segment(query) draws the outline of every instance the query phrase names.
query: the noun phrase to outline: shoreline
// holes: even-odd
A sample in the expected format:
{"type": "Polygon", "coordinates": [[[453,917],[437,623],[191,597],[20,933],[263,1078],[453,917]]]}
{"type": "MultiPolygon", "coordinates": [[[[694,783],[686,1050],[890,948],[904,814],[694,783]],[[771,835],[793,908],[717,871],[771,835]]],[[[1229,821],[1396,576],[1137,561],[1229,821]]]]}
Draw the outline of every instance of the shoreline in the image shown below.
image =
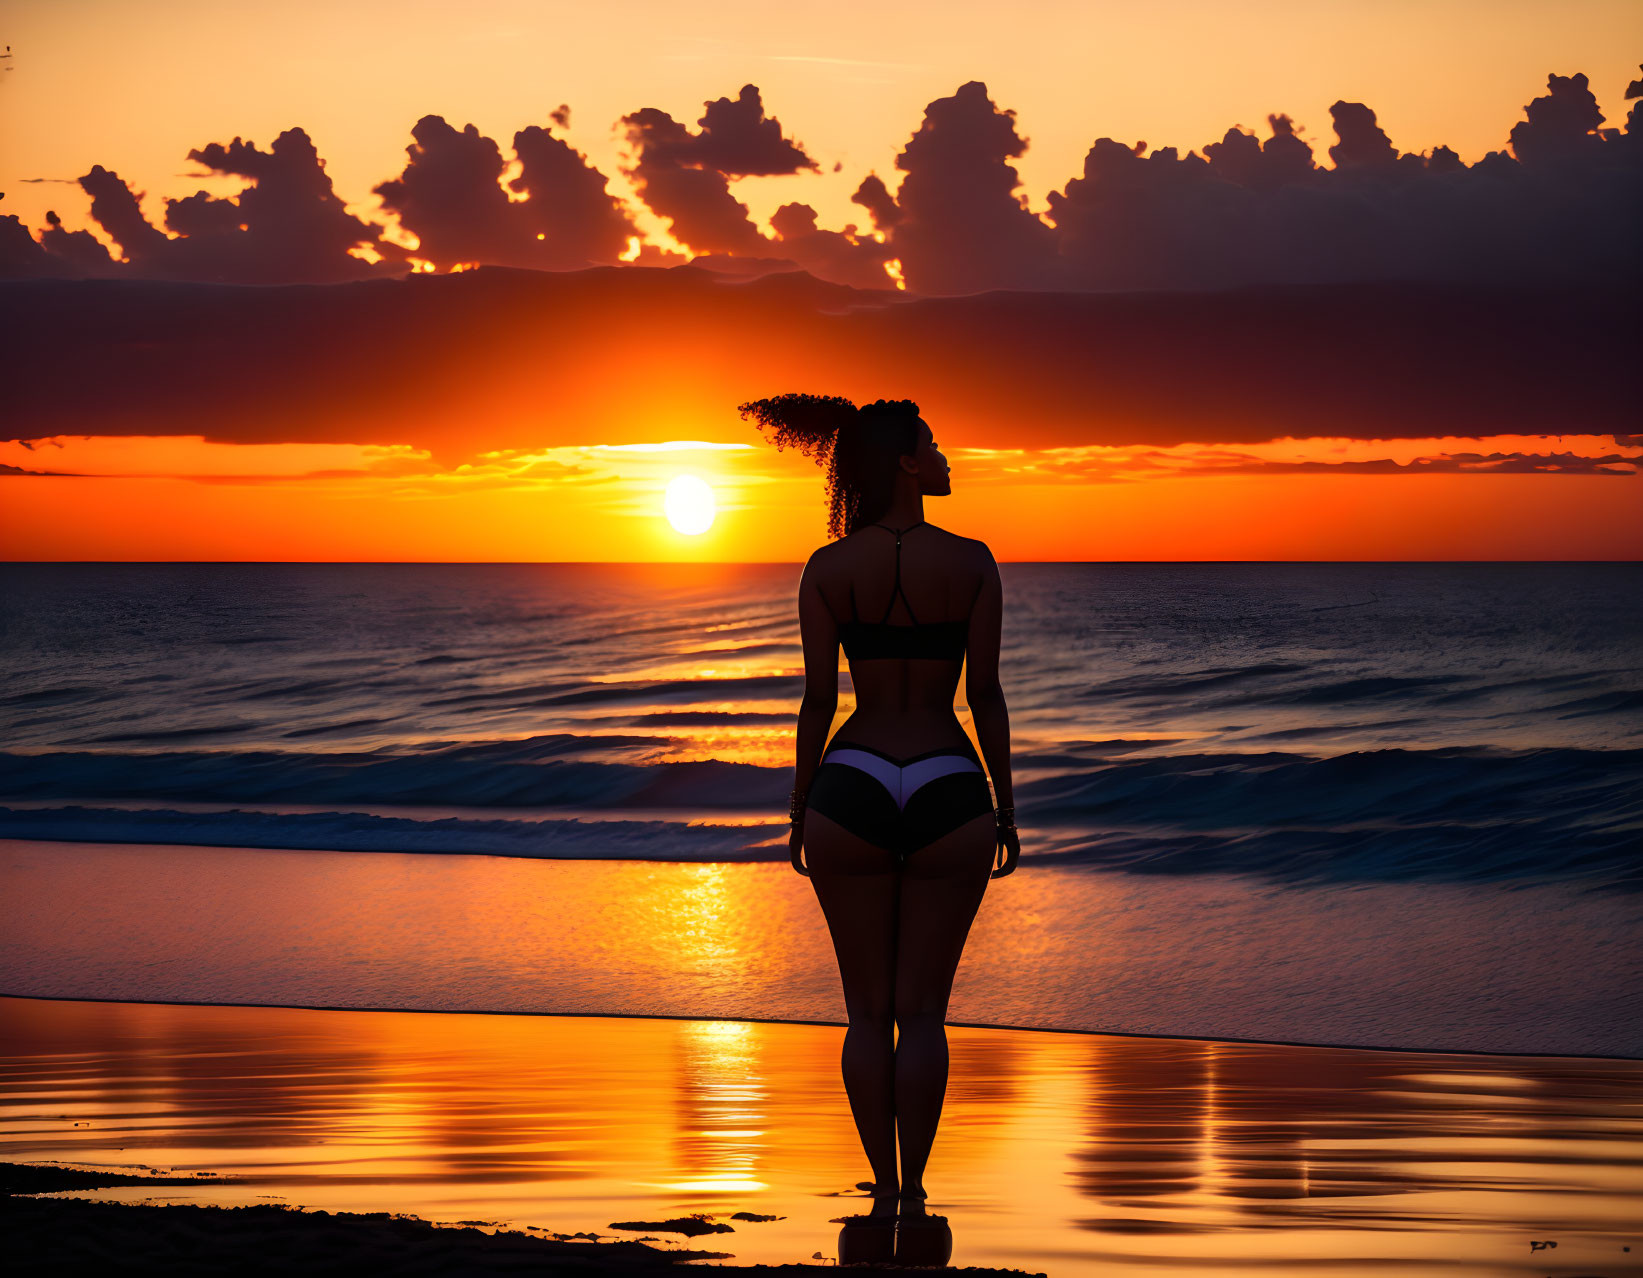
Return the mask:
{"type": "MultiPolygon", "coordinates": [[[[794,1018],[585,1011],[533,1011],[513,1009],[462,1009],[177,1000],[22,994],[0,989],[0,997],[44,1003],[75,1003],[134,1006],[262,1009],[273,1011],[448,1016],[525,1017],[536,1019],[580,1019],[726,1023],[847,1029],[848,1022],[794,1018]]],[[[955,1020],[947,1020],[947,1027],[1018,1033],[1261,1047],[1272,1047],[1450,1057],[1476,1057],[1531,1060],[1643,1063],[1643,1055],[1473,1050],[1323,1042],[1015,1025],[955,1020]]]]}

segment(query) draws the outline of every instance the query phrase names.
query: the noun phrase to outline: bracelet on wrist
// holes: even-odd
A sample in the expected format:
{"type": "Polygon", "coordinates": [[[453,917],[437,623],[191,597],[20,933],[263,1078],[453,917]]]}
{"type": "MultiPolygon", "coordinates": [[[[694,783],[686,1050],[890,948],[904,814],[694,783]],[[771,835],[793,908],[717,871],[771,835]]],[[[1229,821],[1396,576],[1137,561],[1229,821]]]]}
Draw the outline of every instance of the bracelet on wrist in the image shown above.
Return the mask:
{"type": "Polygon", "coordinates": [[[1014,829],[1015,825],[1015,808],[1011,806],[1005,806],[995,809],[997,824],[1002,828],[1014,829]]]}
{"type": "Polygon", "coordinates": [[[797,823],[802,817],[806,806],[807,792],[799,789],[795,789],[790,792],[790,823],[797,823]]]}

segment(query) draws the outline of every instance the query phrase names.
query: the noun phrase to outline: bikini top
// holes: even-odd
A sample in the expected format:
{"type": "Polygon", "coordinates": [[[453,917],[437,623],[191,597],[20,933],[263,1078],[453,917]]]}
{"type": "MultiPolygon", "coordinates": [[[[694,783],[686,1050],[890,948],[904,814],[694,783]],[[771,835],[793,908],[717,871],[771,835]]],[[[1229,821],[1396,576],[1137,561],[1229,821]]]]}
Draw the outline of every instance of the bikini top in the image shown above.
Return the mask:
{"type": "MultiPolygon", "coordinates": [[[[926,658],[963,660],[967,648],[968,620],[919,623],[900,584],[900,555],[902,534],[922,525],[921,521],[899,531],[877,522],[871,526],[884,528],[896,535],[895,585],[883,616],[877,623],[864,621],[857,616],[838,625],[840,643],[850,661],[878,658],[926,658]],[[887,621],[899,595],[914,623],[909,625],[892,624],[887,621]]],[[[854,611],[855,601],[852,586],[851,598],[854,611]]]]}

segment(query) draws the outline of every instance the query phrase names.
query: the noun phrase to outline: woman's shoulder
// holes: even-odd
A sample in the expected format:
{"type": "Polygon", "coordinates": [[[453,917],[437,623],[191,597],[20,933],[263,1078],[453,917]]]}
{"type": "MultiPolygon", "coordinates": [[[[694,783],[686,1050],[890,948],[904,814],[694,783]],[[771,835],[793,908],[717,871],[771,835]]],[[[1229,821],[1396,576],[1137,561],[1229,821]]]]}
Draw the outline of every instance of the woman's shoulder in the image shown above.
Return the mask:
{"type": "Polygon", "coordinates": [[[805,564],[801,575],[803,579],[821,583],[838,574],[843,568],[840,557],[840,548],[843,544],[842,540],[825,542],[812,551],[805,564]]]}
{"type": "Polygon", "coordinates": [[[806,568],[817,567],[824,567],[835,562],[838,558],[840,549],[844,544],[845,538],[822,543],[813,550],[806,561],[806,568]]]}
{"type": "MultiPolygon", "coordinates": [[[[860,551],[860,547],[875,540],[865,535],[866,529],[859,529],[840,538],[821,544],[810,555],[805,566],[806,573],[815,576],[849,571],[852,565],[874,556],[876,544],[867,551],[860,551]]],[[[936,525],[926,523],[926,527],[942,541],[946,549],[971,566],[985,566],[993,563],[993,556],[986,542],[980,539],[966,537],[936,525]]]]}
{"type": "Polygon", "coordinates": [[[993,556],[987,543],[981,539],[962,536],[935,525],[930,525],[931,529],[950,541],[956,550],[970,558],[977,564],[984,565],[993,562],[993,556]]]}

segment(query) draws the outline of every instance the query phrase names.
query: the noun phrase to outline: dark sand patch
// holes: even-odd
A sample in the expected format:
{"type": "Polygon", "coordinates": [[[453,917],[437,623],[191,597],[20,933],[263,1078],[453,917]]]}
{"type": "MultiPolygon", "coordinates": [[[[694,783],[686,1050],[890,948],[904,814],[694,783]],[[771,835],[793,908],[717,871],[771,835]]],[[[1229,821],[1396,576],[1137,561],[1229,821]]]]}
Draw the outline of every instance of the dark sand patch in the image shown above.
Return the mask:
{"type": "Polygon", "coordinates": [[[197,1185],[203,1182],[214,1184],[234,1183],[234,1179],[209,1172],[184,1175],[161,1173],[148,1168],[119,1172],[81,1169],[55,1165],[36,1165],[0,1163],[0,1195],[27,1195],[139,1185],[197,1185]]]}
{"type": "MultiPolygon", "coordinates": [[[[374,1276],[551,1272],[557,1275],[676,1275],[683,1260],[734,1259],[725,1252],[660,1250],[640,1241],[578,1242],[575,1235],[545,1235],[438,1225],[407,1215],[334,1213],[267,1205],[235,1207],[131,1204],[19,1196],[10,1191],[0,1198],[0,1227],[6,1236],[8,1272],[16,1274],[88,1272],[148,1275],[350,1275],[368,1268],[374,1276]]],[[[816,1265],[727,1266],[763,1275],[800,1275],[816,1265]]],[[[973,1267],[955,1271],[983,1278],[1022,1275],[1023,1271],[973,1267]]],[[[7,1184],[20,1183],[20,1173],[42,1170],[6,1165],[7,1184]]],[[[893,1265],[860,1265],[861,1271],[901,1271],[893,1265]]]]}
{"type": "Polygon", "coordinates": [[[696,1214],[659,1221],[636,1221],[612,1222],[608,1227],[612,1229],[677,1233],[692,1236],[708,1233],[724,1233],[735,1232],[732,1226],[712,1221],[707,1213],[696,1214]]]}

